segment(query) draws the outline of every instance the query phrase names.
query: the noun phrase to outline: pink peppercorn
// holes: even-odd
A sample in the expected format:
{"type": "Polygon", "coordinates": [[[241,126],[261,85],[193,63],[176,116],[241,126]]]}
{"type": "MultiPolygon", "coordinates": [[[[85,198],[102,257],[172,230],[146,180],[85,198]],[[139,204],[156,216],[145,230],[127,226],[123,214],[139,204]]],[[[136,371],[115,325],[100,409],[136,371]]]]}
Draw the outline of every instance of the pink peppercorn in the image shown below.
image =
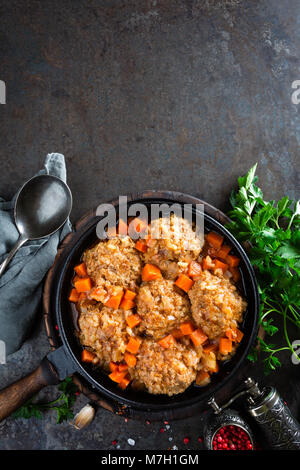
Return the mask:
{"type": "Polygon", "coordinates": [[[238,426],[232,425],[228,425],[230,426],[225,426],[219,429],[214,436],[212,446],[214,450],[252,450],[253,446],[251,443],[249,436],[243,429],[238,426]]]}
{"type": "Polygon", "coordinates": [[[160,433],[164,433],[165,431],[164,427],[163,429],[162,427],[160,430],[160,433]]]}
{"type": "Polygon", "coordinates": [[[187,437],[186,436],[183,440],[184,444],[188,444],[189,442],[189,438],[187,437]]]}
{"type": "Polygon", "coordinates": [[[113,444],[115,446],[117,443],[116,439],[115,441],[114,439],[112,442],[112,446],[113,444]]]}

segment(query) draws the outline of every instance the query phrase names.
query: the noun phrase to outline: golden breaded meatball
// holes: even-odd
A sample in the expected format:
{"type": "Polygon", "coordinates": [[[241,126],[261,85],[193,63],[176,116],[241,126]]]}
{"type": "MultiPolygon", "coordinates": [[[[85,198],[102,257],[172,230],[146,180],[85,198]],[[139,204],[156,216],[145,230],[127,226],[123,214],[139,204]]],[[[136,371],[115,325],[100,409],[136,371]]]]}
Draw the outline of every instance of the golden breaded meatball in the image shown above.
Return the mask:
{"type": "Polygon", "coordinates": [[[188,293],[191,303],[192,316],[197,326],[201,327],[204,332],[211,340],[224,335],[229,328],[236,328],[242,319],[243,312],[246,310],[247,304],[243,299],[229,279],[220,273],[216,275],[204,270],[201,275],[200,279],[196,281],[188,293]]]}
{"type": "Polygon", "coordinates": [[[153,264],[159,267],[166,278],[171,279],[175,279],[179,273],[184,272],[187,268],[190,261],[195,259],[199,256],[202,246],[200,238],[195,236],[195,233],[188,220],[180,218],[173,214],[170,218],[165,217],[151,221],[151,239],[148,243],[147,251],[144,255],[144,259],[145,263],[153,264]],[[161,238],[154,238],[155,235],[161,238]]]}
{"type": "Polygon", "coordinates": [[[127,325],[125,319],[124,311],[113,309],[92,301],[85,301],[80,303],[79,307],[79,314],[78,325],[80,330],[79,337],[81,344],[92,349],[97,356],[99,364],[108,371],[109,361],[118,362],[122,360],[128,341],[127,325]]]}
{"type": "Polygon", "coordinates": [[[164,279],[160,279],[155,281],[145,282],[141,284],[137,297],[137,312],[142,319],[142,321],[139,326],[139,331],[158,339],[164,336],[181,323],[189,319],[190,307],[189,301],[186,295],[179,290],[175,285],[173,281],[164,279]]]}
{"type": "Polygon", "coordinates": [[[93,280],[96,286],[109,292],[111,286],[120,286],[136,291],[140,276],[142,265],[142,261],[138,252],[135,248],[135,243],[129,236],[123,237],[115,236],[117,237],[104,241],[98,242],[96,246],[85,251],[83,259],[86,265],[88,274],[93,280]]]}
{"type": "Polygon", "coordinates": [[[137,363],[134,372],[134,381],[139,387],[144,386],[149,393],[156,394],[165,394],[170,396],[184,392],[195,379],[197,371],[199,367],[200,356],[196,351],[189,347],[179,343],[168,349],[164,349],[156,341],[145,339],[143,342],[137,355],[137,363]]]}

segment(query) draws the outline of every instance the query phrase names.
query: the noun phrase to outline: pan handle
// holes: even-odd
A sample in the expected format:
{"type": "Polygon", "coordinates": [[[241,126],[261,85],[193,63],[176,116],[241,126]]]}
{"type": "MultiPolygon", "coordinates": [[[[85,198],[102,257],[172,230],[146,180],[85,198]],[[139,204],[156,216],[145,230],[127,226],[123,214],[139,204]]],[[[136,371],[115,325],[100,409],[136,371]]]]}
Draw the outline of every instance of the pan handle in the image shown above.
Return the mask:
{"type": "Polygon", "coordinates": [[[11,414],[25,403],[43,388],[48,385],[54,385],[60,382],[58,375],[54,367],[49,360],[45,357],[37,368],[32,373],[17,381],[0,391],[0,422],[11,414]]]}

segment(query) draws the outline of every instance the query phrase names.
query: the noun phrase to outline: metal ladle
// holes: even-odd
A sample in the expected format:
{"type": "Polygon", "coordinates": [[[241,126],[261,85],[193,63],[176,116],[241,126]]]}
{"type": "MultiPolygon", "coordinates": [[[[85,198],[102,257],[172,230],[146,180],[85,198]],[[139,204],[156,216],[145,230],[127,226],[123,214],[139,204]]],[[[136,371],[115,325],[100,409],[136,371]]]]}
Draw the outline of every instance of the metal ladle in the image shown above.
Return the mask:
{"type": "Polygon", "coordinates": [[[18,194],[15,203],[14,213],[15,223],[20,234],[20,237],[0,267],[0,277],[4,272],[10,261],[21,246],[29,240],[41,239],[51,235],[63,226],[69,216],[72,206],[72,195],[70,189],[60,178],[49,175],[39,175],[32,178],[23,185],[18,194]]]}

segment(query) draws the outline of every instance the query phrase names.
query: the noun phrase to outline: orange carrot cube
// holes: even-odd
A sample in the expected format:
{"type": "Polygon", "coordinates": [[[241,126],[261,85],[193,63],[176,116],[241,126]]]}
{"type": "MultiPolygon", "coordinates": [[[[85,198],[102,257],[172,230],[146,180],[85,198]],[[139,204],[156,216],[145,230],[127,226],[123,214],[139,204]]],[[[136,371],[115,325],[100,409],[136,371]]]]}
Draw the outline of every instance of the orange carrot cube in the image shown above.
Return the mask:
{"type": "Polygon", "coordinates": [[[87,277],[88,275],[85,263],[84,262],[74,267],[74,270],[79,277],[87,277]]]}
{"type": "Polygon", "coordinates": [[[230,268],[234,268],[238,266],[240,262],[240,258],[236,256],[232,255],[228,255],[226,259],[227,262],[230,267],[230,268]]]}
{"type": "Polygon", "coordinates": [[[129,367],[135,367],[137,360],[135,355],[128,352],[125,352],[124,357],[125,362],[126,362],[129,367]]]}
{"type": "Polygon", "coordinates": [[[209,244],[213,247],[217,249],[220,249],[223,242],[224,237],[219,234],[215,232],[211,231],[206,235],[206,239],[209,244]]]}
{"type": "Polygon", "coordinates": [[[126,321],[128,325],[131,329],[138,325],[142,321],[141,317],[137,314],[135,314],[128,316],[126,319],[126,321]]]}
{"type": "Polygon", "coordinates": [[[181,274],[177,279],[175,282],[175,285],[180,288],[186,292],[188,292],[194,283],[194,282],[191,278],[184,274],[181,274]]]}
{"type": "Polygon", "coordinates": [[[148,249],[146,242],[143,240],[138,240],[135,245],[135,248],[139,251],[143,253],[147,252],[147,247],[148,249]]]}
{"type": "Polygon", "coordinates": [[[205,342],[208,338],[203,332],[200,328],[198,328],[190,334],[190,338],[195,346],[199,346],[205,342]]]}
{"type": "Polygon", "coordinates": [[[170,334],[158,341],[158,342],[163,348],[168,349],[172,347],[176,344],[175,338],[170,334]]]}
{"type": "Polygon", "coordinates": [[[94,358],[96,357],[95,354],[85,349],[82,352],[82,356],[81,358],[83,362],[87,362],[89,363],[93,362],[94,358]]]}
{"type": "Polygon", "coordinates": [[[79,294],[77,290],[74,288],[73,288],[70,293],[69,297],[69,301],[74,303],[78,302],[79,298],[79,294]]]}
{"type": "Polygon", "coordinates": [[[142,280],[145,281],[150,281],[160,279],[162,276],[160,269],[154,265],[150,264],[146,264],[143,268],[142,273],[142,280]]]}
{"type": "Polygon", "coordinates": [[[183,335],[189,335],[193,332],[195,328],[193,324],[190,322],[183,322],[179,327],[183,335]]]}
{"type": "Polygon", "coordinates": [[[91,290],[92,286],[92,282],[90,277],[83,277],[85,278],[81,278],[74,283],[76,289],[79,293],[84,292],[91,290]]]}
{"type": "Polygon", "coordinates": [[[142,341],[141,340],[137,338],[131,337],[125,349],[133,354],[137,354],[138,351],[142,341]]]}
{"type": "Polygon", "coordinates": [[[232,352],[232,342],[230,339],[226,338],[220,338],[219,343],[219,350],[221,354],[226,355],[232,352]]]}

